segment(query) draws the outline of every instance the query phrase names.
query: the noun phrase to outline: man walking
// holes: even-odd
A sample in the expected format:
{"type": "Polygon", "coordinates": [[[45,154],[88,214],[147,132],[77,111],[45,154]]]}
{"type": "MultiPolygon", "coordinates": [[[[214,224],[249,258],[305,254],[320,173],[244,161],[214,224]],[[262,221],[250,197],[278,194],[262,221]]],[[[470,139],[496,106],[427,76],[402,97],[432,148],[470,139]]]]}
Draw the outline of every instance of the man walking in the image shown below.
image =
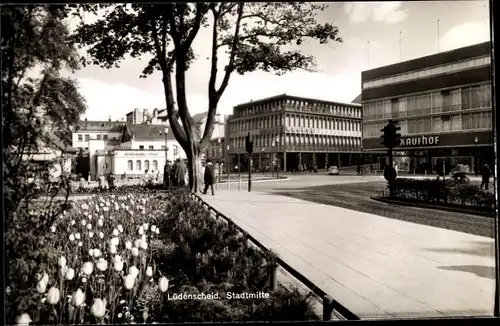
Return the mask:
{"type": "Polygon", "coordinates": [[[172,171],[172,168],[170,164],[170,161],[167,161],[164,167],[164,177],[163,179],[164,189],[167,190],[170,188],[170,184],[172,171]]]}
{"type": "Polygon", "coordinates": [[[172,166],[171,173],[171,185],[175,188],[178,186],[177,181],[177,175],[179,159],[175,160],[172,166]]]}
{"type": "Polygon", "coordinates": [[[482,182],[480,188],[481,190],[485,185],[485,190],[488,190],[489,188],[489,180],[491,176],[491,170],[487,164],[486,163],[482,165],[481,170],[482,182]]]}
{"type": "Polygon", "coordinates": [[[204,189],[203,194],[207,194],[207,191],[209,187],[211,188],[211,192],[213,196],[214,194],[214,189],[213,185],[214,179],[214,166],[209,158],[208,160],[207,158],[204,174],[204,181],[205,185],[204,189]]]}
{"type": "Polygon", "coordinates": [[[187,168],[183,160],[179,160],[177,164],[176,170],[176,178],[177,186],[182,187],[186,186],[185,177],[186,179],[187,168]]]}

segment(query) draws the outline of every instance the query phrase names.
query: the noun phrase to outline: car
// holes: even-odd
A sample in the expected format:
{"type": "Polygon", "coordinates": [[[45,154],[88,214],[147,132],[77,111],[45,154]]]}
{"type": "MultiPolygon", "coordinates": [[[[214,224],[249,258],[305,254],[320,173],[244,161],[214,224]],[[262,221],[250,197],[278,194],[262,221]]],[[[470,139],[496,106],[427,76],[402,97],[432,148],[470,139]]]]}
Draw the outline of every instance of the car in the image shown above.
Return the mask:
{"type": "Polygon", "coordinates": [[[328,170],[328,175],[339,175],[339,170],[337,166],[330,166],[330,168],[328,170]]]}

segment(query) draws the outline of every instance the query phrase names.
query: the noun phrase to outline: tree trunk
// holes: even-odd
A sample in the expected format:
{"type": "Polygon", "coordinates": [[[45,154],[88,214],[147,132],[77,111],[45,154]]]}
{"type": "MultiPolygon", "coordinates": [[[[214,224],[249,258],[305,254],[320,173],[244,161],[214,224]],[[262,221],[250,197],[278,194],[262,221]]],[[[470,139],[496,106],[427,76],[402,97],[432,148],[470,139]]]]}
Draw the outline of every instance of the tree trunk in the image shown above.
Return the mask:
{"type": "Polygon", "coordinates": [[[201,151],[197,145],[192,145],[191,150],[186,153],[188,157],[188,164],[189,186],[190,190],[194,193],[201,192],[203,188],[203,171],[201,159],[202,158],[201,151]]]}

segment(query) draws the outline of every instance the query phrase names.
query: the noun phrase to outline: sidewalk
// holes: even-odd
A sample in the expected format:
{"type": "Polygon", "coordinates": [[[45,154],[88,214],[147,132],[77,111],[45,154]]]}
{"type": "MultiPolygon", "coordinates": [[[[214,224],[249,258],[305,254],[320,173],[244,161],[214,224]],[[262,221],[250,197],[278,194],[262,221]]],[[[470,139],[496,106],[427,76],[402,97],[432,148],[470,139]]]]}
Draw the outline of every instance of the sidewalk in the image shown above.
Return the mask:
{"type": "Polygon", "coordinates": [[[282,259],[362,319],[375,318],[460,316],[471,315],[491,315],[493,311],[494,287],[494,239],[395,220],[375,215],[259,192],[242,192],[219,190],[215,196],[201,195],[205,201],[231,219],[267,247],[278,253],[282,259]]]}

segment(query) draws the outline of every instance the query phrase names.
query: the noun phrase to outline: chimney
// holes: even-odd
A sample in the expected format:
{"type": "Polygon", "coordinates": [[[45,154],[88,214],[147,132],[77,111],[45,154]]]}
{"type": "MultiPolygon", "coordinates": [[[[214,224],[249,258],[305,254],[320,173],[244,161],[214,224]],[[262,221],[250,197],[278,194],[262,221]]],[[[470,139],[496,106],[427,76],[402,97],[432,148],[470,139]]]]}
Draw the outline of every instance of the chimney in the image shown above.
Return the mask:
{"type": "Polygon", "coordinates": [[[108,121],[111,122],[111,116],[109,116],[108,121]]]}

